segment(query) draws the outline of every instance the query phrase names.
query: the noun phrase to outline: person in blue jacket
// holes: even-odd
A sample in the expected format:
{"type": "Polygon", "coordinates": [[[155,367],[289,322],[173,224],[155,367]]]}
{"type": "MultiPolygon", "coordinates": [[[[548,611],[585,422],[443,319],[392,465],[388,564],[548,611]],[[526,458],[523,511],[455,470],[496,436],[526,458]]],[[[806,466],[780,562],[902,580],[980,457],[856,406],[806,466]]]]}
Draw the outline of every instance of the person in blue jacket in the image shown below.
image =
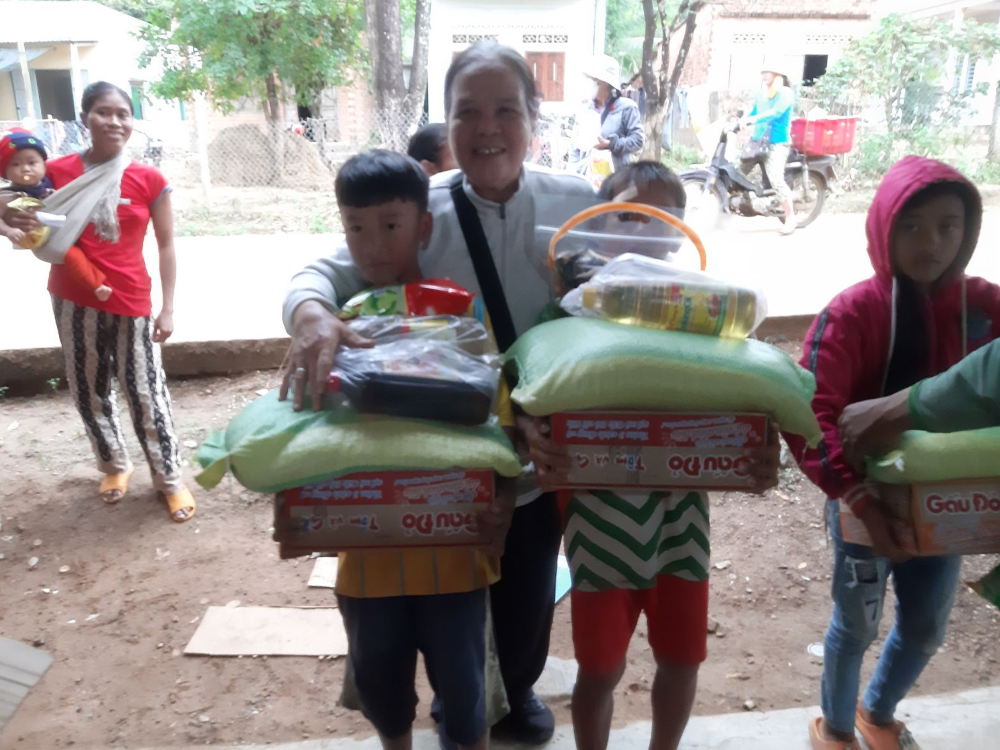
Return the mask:
{"type": "MultiPolygon", "coordinates": [[[[744,120],[742,124],[755,127],[751,140],[764,141],[768,144],[762,167],[772,187],[776,192],[786,216],[781,233],[787,235],[793,233],[796,227],[791,191],[784,178],[785,167],[791,148],[790,128],[794,96],[787,75],[781,73],[782,65],[766,60],[762,72],[762,85],[750,114],[744,120]]],[[[748,174],[757,162],[743,162],[743,171],[748,174]]]]}

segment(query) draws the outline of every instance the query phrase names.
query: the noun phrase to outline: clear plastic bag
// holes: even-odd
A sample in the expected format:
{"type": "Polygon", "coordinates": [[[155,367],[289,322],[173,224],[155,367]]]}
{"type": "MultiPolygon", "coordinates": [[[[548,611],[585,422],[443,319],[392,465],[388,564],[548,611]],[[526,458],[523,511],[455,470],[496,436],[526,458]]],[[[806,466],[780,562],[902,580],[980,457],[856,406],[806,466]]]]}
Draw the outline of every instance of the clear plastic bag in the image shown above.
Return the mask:
{"type": "Polygon", "coordinates": [[[448,316],[427,318],[362,318],[351,323],[351,328],[377,342],[371,349],[347,348],[339,352],[336,366],[328,380],[327,391],[335,406],[344,396],[358,412],[475,425],[485,423],[493,412],[500,376],[500,362],[491,338],[483,325],[473,319],[448,316]]]}
{"type": "Polygon", "coordinates": [[[634,254],[626,254],[613,259],[595,273],[591,280],[566,294],[561,303],[562,309],[574,316],[602,318],[621,323],[663,330],[679,331],[728,338],[744,338],[753,333],[767,315],[766,299],[761,292],[714,278],[702,272],[683,269],[668,262],[634,254]]]}
{"type": "Polygon", "coordinates": [[[366,338],[382,343],[403,339],[415,339],[445,342],[453,345],[472,355],[478,356],[499,354],[494,339],[479,320],[467,316],[443,315],[412,317],[394,315],[392,316],[374,316],[357,318],[348,322],[351,330],[366,338]]]}
{"type": "MultiPolygon", "coordinates": [[[[577,213],[567,216],[567,210],[556,200],[546,196],[546,201],[535,209],[539,218],[536,230],[536,242],[546,247],[550,246],[554,237],[586,209],[601,206],[608,208],[608,212],[579,221],[561,235],[549,252],[551,268],[556,272],[561,293],[570,290],[591,279],[597,271],[614,258],[627,253],[637,254],[662,260],[676,255],[688,240],[682,231],[660,219],[635,210],[624,204],[617,211],[609,204],[594,199],[590,206],[572,205],[577,213]]],[[[658,209],[677,218],[683,218],[683,209],[670,207],[658,209]]]]}

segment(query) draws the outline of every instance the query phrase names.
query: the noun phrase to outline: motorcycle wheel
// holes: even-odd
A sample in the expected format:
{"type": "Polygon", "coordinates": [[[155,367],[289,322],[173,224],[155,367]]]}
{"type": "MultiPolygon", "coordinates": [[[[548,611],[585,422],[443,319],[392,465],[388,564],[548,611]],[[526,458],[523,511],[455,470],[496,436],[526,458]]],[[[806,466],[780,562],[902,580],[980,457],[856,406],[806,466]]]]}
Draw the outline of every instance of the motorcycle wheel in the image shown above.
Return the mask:
{"type": "Polygon", "coordinates": [[[797,172],[792,182],[791,189],[793,204],[796,216],[796,222],[797,228],[803,228],[809,225],[820,215],[825,201],[827,186],[824,177],[818,173],[810,171],[808,175],[808,186],[804,185],[801,173],[797,172]]]}
{"type": "Polygon", "coordinates": [[[697,231],[703,231],[716,228],[719,224],[724,211],[723,206],[724,197],[719,194],[717,188],[709,188],[706,180],[692,177],[681,180],[686,196],[686,206],[683,219],[686,223],[697,231]]]}

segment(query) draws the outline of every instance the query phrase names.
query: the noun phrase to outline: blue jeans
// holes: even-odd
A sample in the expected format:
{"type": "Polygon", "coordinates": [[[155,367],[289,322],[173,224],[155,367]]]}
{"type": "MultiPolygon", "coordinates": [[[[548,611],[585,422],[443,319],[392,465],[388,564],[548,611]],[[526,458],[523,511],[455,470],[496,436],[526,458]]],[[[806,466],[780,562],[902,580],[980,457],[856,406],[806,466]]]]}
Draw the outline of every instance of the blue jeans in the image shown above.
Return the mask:
{"type": "Polygon", "coordinates": [[[864,705],[877,723],[892,723],[897,704],[903,699],[944,640],[948,618],[953,605],[961,566],[961,558],[957,556],[914,558],[900,564],[876,556],[872,548],[843,542],[841,535],[838,502],[828,503],[828,522],[834,550],[833,590],[834,612],[824,643],[824,664],[821,705],[827,724],[835,731],[849,733],[854,731],[861,668],[865,652],[877,636],[888,579],[891,574],[897,601],[894,625],[885,643],[875,671],[864,695],[864,705]]]}

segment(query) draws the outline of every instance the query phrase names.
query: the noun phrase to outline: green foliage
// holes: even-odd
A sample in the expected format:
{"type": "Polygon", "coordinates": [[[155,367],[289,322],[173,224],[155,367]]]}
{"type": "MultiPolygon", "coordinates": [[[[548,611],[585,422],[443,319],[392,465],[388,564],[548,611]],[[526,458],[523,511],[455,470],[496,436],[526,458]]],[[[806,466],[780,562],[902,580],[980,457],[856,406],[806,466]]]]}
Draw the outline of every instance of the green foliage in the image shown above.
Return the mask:
{"type": "Polygon", "coordinates": [[[675,173],[679,173],[703,162],[700,154],[697,149],[681,145],[674,145],[669,151],[664,150],[661,155],[661,162],[675,173]]]}
{"type": "Polygon", "coordinates": [[[60,387],[61,379],[57,377],[53,377],[46,381],[49,387],[53,392],[58,391],[59,387],[60,387]]]}
{"type": "Polygon", "coordinates": [[[306,105],[323,89],[344,83],[363,58],[361,35],[364,18],[357,0],[174,0],[149,12],[149,25],[140,36],[148,45],[141,62],[144,67],[157,58],[164,67],[162,79],[151,87],[154,94],[165,99],[186,99],[193,92],[210,92],[216,105],[229,112],[245,99],[265,101],[267,80],[276,72],[282,83],[293,88],[298,102],[306,105]]]}
{"type": "Polygon", "coordinates": [[[870,116],[877,113],[873,122],[866,122],[860,131],[854,171],[862,176],[880,175],[897,159],[908,153],[940,157],[955,149],[963,139],[962,127],[975,97],[986,92],[985,84],[963,91],[954,81],[954,59],[990,60],[1000,49],[1000,33],[994,25],[979,24],[972,21],[956,26],[949,22],[890,15],[884,18],[866,35],[852,40],[838,59],[812,89],[802,93],[834,113],[870,116]]]}
{"type": "Polygon", "coordinates": [[[642,0],[608,0],[606,13],[605,44],[606,53],[618,59],[622,66],[623,72],[632,73],[637,72],[641,63],[642,43],[645,31],[645,24],[642,0]]]}

